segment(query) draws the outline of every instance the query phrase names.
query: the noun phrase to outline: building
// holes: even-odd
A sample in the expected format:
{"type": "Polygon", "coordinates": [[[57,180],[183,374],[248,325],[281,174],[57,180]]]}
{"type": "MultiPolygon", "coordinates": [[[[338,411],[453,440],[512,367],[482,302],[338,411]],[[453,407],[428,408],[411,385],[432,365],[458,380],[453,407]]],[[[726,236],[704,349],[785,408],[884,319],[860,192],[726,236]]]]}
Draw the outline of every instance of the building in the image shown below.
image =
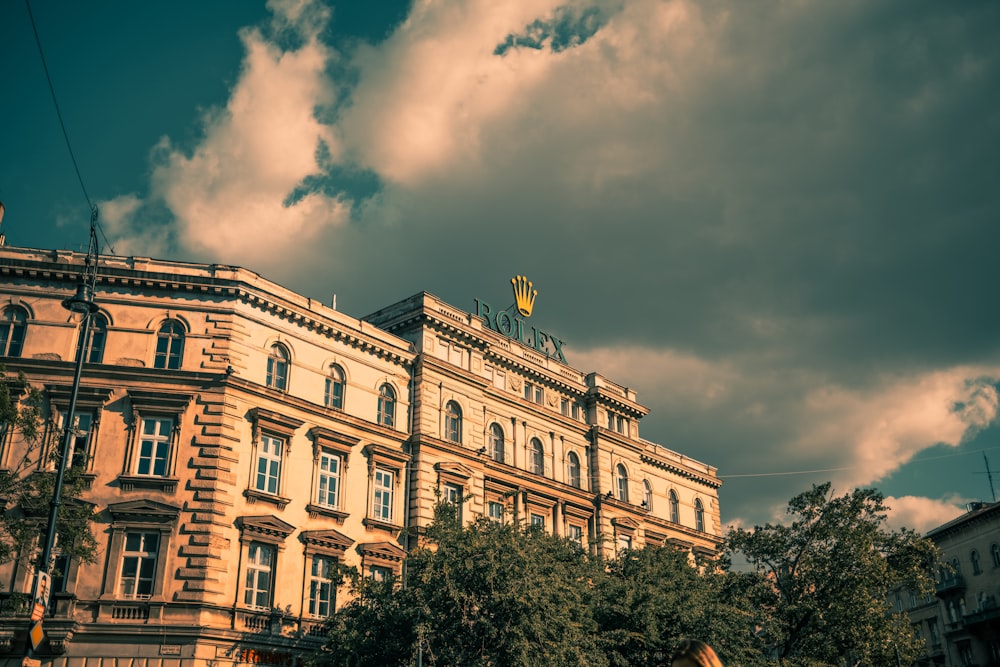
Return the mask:
{"type": "Polygon", "coordinates": [[[927,537],[935,543],[948,566],[939,573],[934,596],[923,597],[902,591],[895,593],[894,607],[896,611],[907,610],[915,628],[926,644],[925,655],[918,661],[919,665],[953,667],[1000,667],[1000,533],[1000,503],[970,503],[967,513],[928,532],[927,537]]]}
{"type": "MultiPolygon", "coordinates": [[[[358,320],[238,267],[102,256],[94,297],[100,309],[92,318],[76,415],[67,415],[79,326],[60,303],[75,291],[85,257],[79,253],[2,247],[0,251],[0,360],[9,372],[23,372],[29,384],[44,392],[49,447],[70,423],[73,430],[73,466],[81,466],[89,486],[84,499],[95,506],[99,555],[95,565],[60,561],[40,655],[62,666],[129,658],[160,667],[247,663],[288,665],[316,646],[324,618],[342,602],[328,577],[336,564],[352,565],[374,578],[400,572],[439,498],[460,500],[464,521],[480,516],[539,525],[601,555],[664,542],[711,556],[721,541],[716,469],[639,437],[639,420],[648,413],[632,390],[568,365],[559,339],[528,324],[533,297],[525,281],[513,280],[520,313],[500,311],[479,300],[470,314],[424,292],[358,320]]],[[[19,662],[26,639],[32,553],[0,566],[0,657],[19,662]]],[[[23,445],[15,433],[2,434],[0,468],[15,468],[23,445]]]]}

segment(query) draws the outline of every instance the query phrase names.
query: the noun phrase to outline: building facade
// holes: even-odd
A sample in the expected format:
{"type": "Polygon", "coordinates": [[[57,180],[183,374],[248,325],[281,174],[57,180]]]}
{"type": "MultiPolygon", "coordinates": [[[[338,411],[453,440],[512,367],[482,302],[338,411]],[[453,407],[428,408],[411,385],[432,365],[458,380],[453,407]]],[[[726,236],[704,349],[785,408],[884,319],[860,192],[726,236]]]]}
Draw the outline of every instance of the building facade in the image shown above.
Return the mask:
{"type": "MultiPolygon", "coordinates": [[[[244,268],[122,257],[101,258],[77,408],[67,415],[78,343],[78,318],[60,305],[75,289],[86,257],[78,253],[2,247],[0,257],[0,363],[43,392],[47,447],[59,446],[66,426],[72,429],[72,463],[88,482],[84,500],[95,507],[98,558],[92,565],[58,559],[40,657],[61,666],[127,660],[165,667],[248,663],[288,665],[317,646],[324,619],[343,601],[329,579],[337,565],[355,566],[370,576],[398,575],[439,499],[458,501],[464,521],[483,516],[541,526],[601,555],[664,543],[711,556],[721,541],[716,469],[639,437],[639,421],[647,412],[631,390],[567,364],[559,339],[527,325],[527,316],[477,306],[471,314],[423,292],[359,320],[283,288],[244,268]]],[[[19,664],[26,640],[33,552],[0,565],[0,657],[19,664]]],[[[46,475],[45,458],[22,471],[24,444],[15,432],[1,432],[0,469],[46,475]]]]}
{"type": "Polygon", "coordinates": [[[934,596],[923,597],[903,591],[895,593],[894,606],[897,611],[907,610],[919,636],[925,640],[925,654],[917,663],[922,666],[967,667],[1000,667],[1000,532],[1000,503],[971,503],[967,513],[929,532],[926,536],[937,545],[947,566],[939,573],[934,596]]]}

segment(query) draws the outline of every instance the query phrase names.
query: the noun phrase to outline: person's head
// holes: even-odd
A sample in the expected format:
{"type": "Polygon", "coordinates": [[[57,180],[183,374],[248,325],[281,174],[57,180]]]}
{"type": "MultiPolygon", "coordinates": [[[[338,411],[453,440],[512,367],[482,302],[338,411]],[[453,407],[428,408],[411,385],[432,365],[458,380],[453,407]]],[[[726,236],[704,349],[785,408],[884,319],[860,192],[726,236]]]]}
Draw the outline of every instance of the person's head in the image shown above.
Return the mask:
{"type": "Polygon", "coordinates": [[[723,667],[722,663],[713,649],[706,643],[693,639],[683,639],[673,655],[671,662],[671,667],[723,667]]]}

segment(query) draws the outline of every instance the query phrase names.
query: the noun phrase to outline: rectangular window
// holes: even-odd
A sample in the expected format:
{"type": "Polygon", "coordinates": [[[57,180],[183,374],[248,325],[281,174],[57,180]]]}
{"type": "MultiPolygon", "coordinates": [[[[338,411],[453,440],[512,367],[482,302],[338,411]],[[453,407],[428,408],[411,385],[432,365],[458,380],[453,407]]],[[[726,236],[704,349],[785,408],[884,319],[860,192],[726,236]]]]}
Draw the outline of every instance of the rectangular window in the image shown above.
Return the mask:
{"type": "Polygon", "coordinates": [[[443,499],[444,501],[454,505],[457,509],[457,516],[460,521],[462,517],[463,497],[464,495],[462,486],[456,484],[448,483],[443,486],[443,499]]]}
{"type": "Polygon", "coordinates": [[[393,574],[391,569],[383,566],[372,565],[367,568],[367,577],[376,581],[384,581],[390,578],[393,574]]]}
{"type": "Polygon", "coordinates": [[[532,401],[538,404],[544,404],[544,395],[542,387],[526,381],[524,385],[524,398],[527,400],[532,401]]]}
{"type": "Polygon", "coordinates": [[[632,540],[631,536],[627,535],[619,535],[617,539],[617,545],[619,553],[623,552],[632,548],[632,540]]]}
{"type": "Polygon", "coordinates": [[[258,453],[257,468],[255,479],[255,488],[260,491],[275,495],[279,493],[279,486],[284,445],[283,440],[267,435],[261,435],[258,453]]]}
{"type": "Polygon", "coordinates": [[[609,411],[607,414],[607,426],[608,430],[615,430],[615,415],[609,411]]]}
{"type": "Polygon", "coordinates": [[[318,482],[318,491],[317,504],[335,508],[339,507],[339,497],[341,462],[341,456],[327,450],[322,450],[319,457],[318,482]]]}
{"type": "Polygon", "coordinates": [[[941,643],[936,619],[929,619],[928,622],[929,637],[930,637],[932,647],[939,647],[941,643]]]}
{"type": "Polygon", "coordinates": [[[562,415],[566,416],[570,415],[570,400],[564,397],[560,399],[560,411],[562,415]]]}
{"type": "Polygon", "coordinates": [[[71,467],[86,467],[90,455],[89,448],[93,422],[93,414],[88,412],[77,412],[71,425],[72,432],[72,451],[70,463],[71,467]]]}
{"type": "Polygon", "coordinates": [[[623,434],[627,434],[627,420],[620,415],[616,417],[616,429],[618,433],[623,434]]]}
{"type": "Polygon", "coordinates": [[[568,539],[578,545],[582,548],[584,546],[583,541],[583,528],[578,525],[570,524],[568,527],[568,539]]]}
{"type": "Polygon", "coordinates": [[[140,440],[136,471],[137,475],[162,477],[167,475],[168,469],[170,442],[173,429],[173,419],[156,417],[142,420],[142,432],[140,440]]]}
{"type": "Polygon", "coordinates": [[[336,562],[334,558],[326,556],[313,555],[310,560],[310,569],[308,579],[309,600],[308,605],[308,612],[311,616],[323,618],[329,617],[333,610],[334,593],[333,582],[333,575],[336,562]]]}
{"type": "Polygon", "coordinates": [[[541,528],[545,528],[545,518],[543,515],[532,513],[530,516],[530,526],[536,526],[541,528]]]}
{"type": "Polygon", "coordinates": [[[494,501],[490,501],[488,504],[488,518],[498,522],[503,522],[504,516],[504,509],[502,503],[494,501]]]}
{"type": "Polygon", "coordinates": [[[374,518],[391,524],[393,516],[393,487],[394,473],[377,467],[375,471],[374,482],[373,517],[374,518]]]}
{"type": "Polygon", "coordinates": [[[123,599],[147,599],[153,594],[160,535],[156,532],[129,532],[125,534],[120,583],[120,594],[123,599]]]}
{"type": "Polygon", "coordinates": [[[244,597],[244,603],[249,607],[265,609],[270,608],[271,594],[273,582],[272,575],[274,564],[274,554],[275,550],[273,546],[259,543],[250,543],[248,547],[244,597]]]}

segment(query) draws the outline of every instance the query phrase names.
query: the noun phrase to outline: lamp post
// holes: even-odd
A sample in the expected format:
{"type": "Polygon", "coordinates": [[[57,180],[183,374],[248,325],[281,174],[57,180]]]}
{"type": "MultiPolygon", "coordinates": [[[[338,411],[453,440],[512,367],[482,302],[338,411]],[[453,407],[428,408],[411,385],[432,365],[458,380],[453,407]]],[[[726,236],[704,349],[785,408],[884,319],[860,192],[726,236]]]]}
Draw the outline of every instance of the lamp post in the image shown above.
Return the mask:
{"type": "MultiPolygon", "coordinates": [[[[82,314],[80,327],[75,367],[67,415],[64,420],[63,439],[56,465],[56,474],[45,536],[45,542],[38,567],[35,584],[36,595],[41,580],[48,579],[52,568],[52,557],[55,546],[59,509],[62,502],[62,488],[66,470],[71,454],[74,430],[73,425],[87,343],[91,315],[98,310],[93,298],[93,283],[88,283],[85,276],[81,281],[74,296],[62,301],[62,306],[73,313],[82,314]]],[[[27,643],[26,656],[22,664],[28,667],[38,664],[34,657],[34,648],[37,643],[35,639],[41,636],[41,619],[34,620],[29,626],[29,639],[27,643]]],[[[47,590],[43,598],[43,602],[47,597],[47,590]]]]}

